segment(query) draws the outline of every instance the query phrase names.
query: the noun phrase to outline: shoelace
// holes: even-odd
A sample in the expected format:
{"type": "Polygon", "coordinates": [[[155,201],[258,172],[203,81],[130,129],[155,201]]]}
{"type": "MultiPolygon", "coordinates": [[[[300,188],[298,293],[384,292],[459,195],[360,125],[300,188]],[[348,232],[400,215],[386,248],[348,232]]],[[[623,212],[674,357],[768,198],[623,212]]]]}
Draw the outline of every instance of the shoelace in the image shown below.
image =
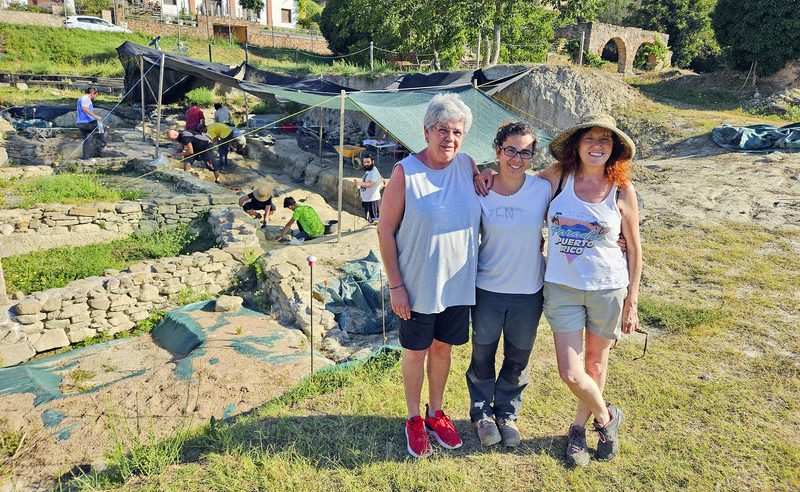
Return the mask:
{"type": "Polygon", "coordinates": [[[443,413],[441,414],[443,415],[432,418],[435,422],[434,427],[438,427],[441,426],[449,430],[456,431],[452,423],[448,417],[443,413]]]}
{"type": "Polygon", "coordinates": [[[595,430],[598,434],[598,435],[600,442],[606,443],[610,440],[607,433],[606,428],[597,426],[596,425],[595,430]]]}
{"type": "Polygon", "coordinates": [[[577,432],[571,432],[571,438],[572,444],[569,450],[573,452],[578,452],[583,451],[586,447],[586,440],[585,436],[581,437],[577,432]]]}

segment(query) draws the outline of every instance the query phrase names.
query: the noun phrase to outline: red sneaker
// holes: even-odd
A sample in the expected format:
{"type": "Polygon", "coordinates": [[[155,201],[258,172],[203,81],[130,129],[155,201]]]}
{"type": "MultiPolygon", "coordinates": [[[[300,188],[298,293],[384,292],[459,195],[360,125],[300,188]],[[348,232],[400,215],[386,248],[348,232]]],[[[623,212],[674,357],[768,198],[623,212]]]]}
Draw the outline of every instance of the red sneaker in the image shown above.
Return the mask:
{"type": "Polygon", "coordinates": [[[428,413],[428,407],[426,403],[426,414],[425,425],[427,432],[433,436],[442,447],[449,449],[456,449],[462,446],[462,441],[451,421],[448,416],[446,416],[442,410],[437,410],[434,417],[427,417],[428,413]]]}
{"type": "Polygon", "coordinates": [[[420,416],[416,416],[407,420],[405,427],[405,433],[407,441],[407,449],[410,455],[417,458],[429,456],[432,452],[428,438],[425,430],[425,426],[423,420],[420,416]]]}

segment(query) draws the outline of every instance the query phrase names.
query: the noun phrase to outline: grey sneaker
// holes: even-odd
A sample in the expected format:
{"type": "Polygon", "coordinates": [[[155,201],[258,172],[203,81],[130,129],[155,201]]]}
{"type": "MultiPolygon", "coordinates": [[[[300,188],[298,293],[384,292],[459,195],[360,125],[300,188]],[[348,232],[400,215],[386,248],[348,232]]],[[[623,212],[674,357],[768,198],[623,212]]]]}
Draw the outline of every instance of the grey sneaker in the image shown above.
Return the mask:
{"type": "Polygon", "coordinates": [[[506,418],[501,418],[496,422],[502,439],[503,445],[507,447],[514,447],[519,446],[521,440],[519,431],[514,420],[506,418]]]}
{"type": "Polygon", "coordinates": [[[586,439],[586,428],[572,424],[569,429],[566,456],[567,461],[570,466],[579,466],[584,467],[588,465],[590,460],[590,456],[587,448],[586,439]]]}
{"type": "Polygon", "coordinates": [[[610,460],[618,453],[620,445],[619,443],[618,432],[623,422],[623,411],[607,402],[607,406],[611,419],[605,426],[600,426],[595,419],[594,424],[594,428],[598,433],[599,439],[595,456],[599,460],[610,460]]]}
{"type": "Polygon", "coordinates": [[[501,442],[502,437],[494,420],[488,417],[484,417],[474,423],[480,441],[483,446],[491,446],[501,442]]]}

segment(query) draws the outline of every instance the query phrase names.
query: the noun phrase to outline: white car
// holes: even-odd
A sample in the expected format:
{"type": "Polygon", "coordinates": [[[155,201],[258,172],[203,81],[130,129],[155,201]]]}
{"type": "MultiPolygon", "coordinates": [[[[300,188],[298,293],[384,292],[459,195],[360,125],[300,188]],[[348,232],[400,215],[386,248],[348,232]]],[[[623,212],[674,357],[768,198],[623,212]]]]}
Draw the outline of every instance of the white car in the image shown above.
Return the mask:
{"type": "Polygon", "coordinates": [[[95,31],[119,32],[126,33],[131,33],[132,31],[124,27],[115,25],[101,18],[88,16],[70,16],[65,19],[64,24],[64,28],[74,28],[95,31]]]}

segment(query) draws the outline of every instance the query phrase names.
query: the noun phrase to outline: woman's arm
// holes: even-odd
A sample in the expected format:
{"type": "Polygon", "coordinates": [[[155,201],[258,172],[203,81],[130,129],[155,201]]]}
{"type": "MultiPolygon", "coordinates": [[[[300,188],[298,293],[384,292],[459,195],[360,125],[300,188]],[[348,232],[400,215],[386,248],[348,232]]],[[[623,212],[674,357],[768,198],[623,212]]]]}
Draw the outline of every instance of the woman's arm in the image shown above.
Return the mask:
{"type": "Polygon", "coordinates": [[[639,223],[638,204],[634,188],[632,184],[628,187],[620,190],[618,204],[622,217],[622,232],[626,240],[627,260],[629,279],[628,291],[623,308],[622,329],[623,333],[631,333],[638,327],[639,323],[637,309],[640,283],[643,267],[643,262],[639,223]]]}
{"type": "Polygon", "coordinates": [[[398,254],[395,234],[402,220],[405,204],[405,186],[404,171],[401,164],[397,164],[386,187],[381,201],[380,218],[377,229],[380,251],[389,285],[392,310],[402,319],[409,319],[411,311],[407,292],[404,285],[398,262],[398,254]]]}
{"type": "Polygon", "coordinates": [[[557,163],[549,166],[538,173],[537,175],[539,178],[547,180],[551,185],[551,199],[554,195],[557,190],[559,181],[561,177],[561,171],[557,163]]]}

